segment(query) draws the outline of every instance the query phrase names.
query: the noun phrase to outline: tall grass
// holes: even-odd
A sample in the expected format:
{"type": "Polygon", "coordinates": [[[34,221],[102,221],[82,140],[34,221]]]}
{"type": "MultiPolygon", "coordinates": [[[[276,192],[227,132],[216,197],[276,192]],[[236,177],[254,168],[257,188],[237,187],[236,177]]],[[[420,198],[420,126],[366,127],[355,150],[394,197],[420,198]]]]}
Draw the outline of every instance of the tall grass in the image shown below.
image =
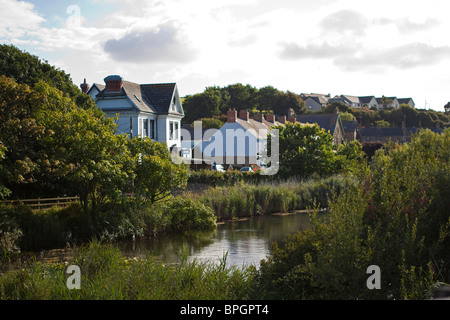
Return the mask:
{"type": "Polygon", "coordinates": [[[200,194],[194,193],[188,194],[193,198],[211,207],[219,220],[224,220],[236,218],[277,213],[283,213],[295,210],[302,210],[318,206],[324,208],[328,207],[328,202],[333,192],[339,194],[350,185],[354,183],[353,178],[346,176],[334,176],[328,178],[320,179],[300,180],[292,179],[280,182],[279,181],[263,182],[258,184],[244,183],[226,187],[225,186],[212,188],[207,189],[200,194]]]}
{"type": "Polygon", "coordinates": [[[149,255],[144,259],[126,259],[116,247],[95,241],[86,246],[75,250],[73,259],[66,264],[62,263],[49,265],[34,261],[26,268],[5,272],[0,278],[0,299],[41,300],[153,300],[239,300],[248,298],[252,288],[252,269],[246,268],[226,267],[225,258],[219,264],[190,261],[184,256],[179,264],[167,265],[155,260],[149,255]],[[66,272],[67,266],[72,264],[80,267],[81,273],[81,290],[69,290],[65,284],[69,276],[66,272]]]}

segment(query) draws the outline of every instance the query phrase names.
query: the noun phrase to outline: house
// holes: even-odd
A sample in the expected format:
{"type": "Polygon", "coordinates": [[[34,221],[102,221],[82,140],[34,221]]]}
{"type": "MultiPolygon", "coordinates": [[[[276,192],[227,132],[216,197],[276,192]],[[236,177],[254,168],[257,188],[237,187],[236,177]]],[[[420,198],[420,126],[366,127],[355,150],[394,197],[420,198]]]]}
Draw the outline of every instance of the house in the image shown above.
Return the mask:
{"type": "Polygon", "coordinates": [[[357,122],[355,121],[342,121],[343,128],[344,132],[344,138],[346,142],[351,142],[349,141],[357,140],[357,122]]]}
{"type": "Polygon", "coordinates": [[[201,150],[203,159],[215,162],[218,164],[223,164],[227,167],[231,165],[232,167],[247,166],[255,164],[259,166],[265,165],[261,161],[260,157],[266,148],[267,140],[267,136],[273,126],[279,125],[286,122],[286,116],[275,119],[275,115],[269,115],[265,116],[260,113],[253,118],[251,118],[248,110],[242,110],[238,113],[236,109],[230,108],[227,113],[227,121],[221,128],[216,130],[209,138],[207,137],[201,142],[201,150]]]}
{"type": "Polygon", "coordinates": [[[117,75],[111,75],[104,79],[105,85],[97,84],[93,84],[90,88],[86,81],[81,85],[82,90],[93,97],[98,107],[105,112],[108,117],[114,117],[118,116],[118,128],[117,133],[122,134],[127,134],[131,138],[139,136],[142,137],[148,137],[153,140],[161,143],[165,142],[170,149],[176,147],[181,148],[181,121],[184,116],[184,112],[179,95],[176,83],[148,84],[138,84],[123,80],[123,78],[117,75]]]}
{"type": "Polygon", "coordinates": [[[373,96],[365,96],[363,97],[359,97],[360,105],[361,107],[374,108],[378,109],[378,104],[377,99],[373,96]]]}
{"type": "Polygon", "coordinates": [[[395,97],[384,97],[384,96],[381,98],[376,98],[378,104],[378,108],[383,109],[391,108],[398,109],[400,106],[400,104],[397,98],[395,97]],[[387,103],[386,100],[391,101],[390,103],[387,103]]]}
{"type": "Polygon", "coordinates": [[[321,128],[330,133],[333,137],[333,144],[340,145],[344,140],[344,128],[338,110],[333,114],[306,114],[298,115],[296,119],[299,122],[305,124],[317,124],[321,128]]]}
{"type": "Polygon", "coordinates": [[[343,101],[343,103],[347,104],[349,106],[354,108],[361,107],[360,98],[356,96],[345,95],[341,95],[341,97],[343,101]]]}
{"type": "Polygon", "coordinates": [[[415,108],[415,103],[412,98],[399,98],[398,101],[400,105],[403,104],[407,104],[414,108],[415,108]]]}
{"type": "Polygon", "coordinates": [[[324,106],[325,107],[328,103],[330,98],[330,94],[324,95],[326,94],[318,94],[314,93],[308,94],[302,93],[300,96],[305,103],[305,106],[311,111],[320,112],[324,106]]]}

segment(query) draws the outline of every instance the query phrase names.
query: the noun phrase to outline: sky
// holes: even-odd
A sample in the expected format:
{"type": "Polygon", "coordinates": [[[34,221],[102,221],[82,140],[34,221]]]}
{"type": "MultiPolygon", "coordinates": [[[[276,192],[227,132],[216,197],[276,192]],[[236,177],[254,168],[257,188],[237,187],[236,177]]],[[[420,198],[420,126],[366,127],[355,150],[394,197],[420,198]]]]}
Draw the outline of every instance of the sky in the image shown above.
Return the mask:
{"type": "Polygon", "coordinates": [[[345,0],[108,0],[51,1],[45,0],[29,1],[0,0],[0,43],[10,44],[39,57],[70,74],[74,83],[81,84],[85,78],[88,83],[104,83],[105,76],[119,74],[126,80],[142,84],[176,82],[181,96],[203,92],[206,87],[241,83],[260,88],[270,85],[280,90],[298,93],[316,93],[340,95],[413,98],[417,108],[443,111],[450,98],[450,20],[448,16],[450,0],[379,0],[375,1],[345,0]]]}

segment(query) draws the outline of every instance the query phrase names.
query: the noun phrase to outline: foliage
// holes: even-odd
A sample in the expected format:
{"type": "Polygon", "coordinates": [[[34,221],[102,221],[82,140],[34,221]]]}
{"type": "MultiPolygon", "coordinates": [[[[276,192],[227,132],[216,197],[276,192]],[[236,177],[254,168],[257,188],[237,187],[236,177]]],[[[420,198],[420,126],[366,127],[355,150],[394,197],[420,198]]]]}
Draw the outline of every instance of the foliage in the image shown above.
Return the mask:
{"type": "Polygon", "coordinates": [[[208,189],[197,195],[191,196],[213,209],[216,215],[219,220],[225,220],[234,218],[290,212],[296,210],[304,210],[317,205],[322,208],[326,208],[330,197],[333,192],[340,193],[350,185],[354,183],[353,178],[341,176],[335,176],[324,179],[299,180],[291,179],[285,181],[259,182],[259,184],[245,183],[241,183],[208,189]]]}
{"type": "Polygon", "coordinates": [[[84,95],[78,87],[72,81],[69,74],[55,67],[50,65],[47,61],[43,60],[38,57],[22,51],[12,45],[1,44],[0,47],[0,74],[13,79],[20,84],[25,84],[32,87],[39,82],[44,82],[53,87],[61,91],[66,96],[70,97],[79,106],[83,108],[89,108],[96,109],[95,103],[90,96],[84,95]]]}
{"type": "Polygon", "coordinates": [[[190,123],[203,118],[213,118],[227,113],[228,108],[232,107],[239,111],[245,109],[251,110],[253,112],[257,112],[281,114],[288,114],[289,110],[293,109],[295,113],[299,114],[305,112],[306,108],[304,102],[299,95],[289,91],[284,92],[269,86],[258,89],[250,85],[245,85],[238,83],[229,85],[225,87],[207,87],[204,92],[193,95],[186,96],[183,102],[183,106],[186,112],[186,116],[182,121],[186,123],[190,123]]]}
{"type": "MultiPolygon", "coordinates": [[[[5,187],[2,182],[1,177],[0,178],[0,200],[9,195],[10,194],[10,190],[5,187]]],[[[0,143],[0,171],[1,169],[1,160],[4,159],[4,154],[6,150],[6,146],[5,148],[1,142],[0,143]]]]}
{"type": "MultiPolygon", "coordinates": [[[[335,173],[340,170],[341,158],[334,153],[335,149],[333,145],[333,137],[322,129],[317,125],[303,125],[299,123],[295,124],[288,123],[285,125],[273,127],[279,130],[279,141],[280,167],[279,174],[284,177],[295,176],[303,178],[311,177],[314,174],[320,176],[327,176],[335,173]]],[[[271,140],[269,136],[267,149],[271,151],[271,140]]]]}
{"type": "Polygon", "coordinates": [[[149,138],[135,138],[127,142],[128,148],[132,156],[132,160],[131,169],[135,176],[134,181],[134,185],[132,189],[137,199],[141,199],[152,203],[166,199],[169,196],[177,189],[186,187],[188,176],[188,170],[184,164],[175,164],[172,160],[171,155],[165,143],[152,142],[149,138]]]}
{"type": "Polygon", "coordinates": [[[264,298],[299,299],[425,299],[429,297],[434,283],[450,281],[449,267],[450,257],[448,252],[450,219],[448,208],[450,204],[445,194],[450,181],[450,156],[449,152],[450,134],[448,130],[441,136],[428,131],[423,131],[413,138],[412,144],[401,146],[391,146],[387,149],[378,151],[372,162],[372,167],[362,166],[357,173],[359,182],[334,198],[330,204],[329,215],[324,222],[317,214],[312,214],[312,229],[292,236],[276,248],[274,255],[262,263],[257,279],[258,287],[264,298]],[[381,290],[369,290],[366,285],[367,276],[366,271],[371,264],[381,268],[381,290]]]}
{"type": "Polygon", "coordinates": [[[74,249],[73,258],[67,263],[80,266],[81,276],[81,290],[67,290],[66,283],[68,276],[66,272],[66,267],[63,263],[51,264],[45,264],[38,262],[31,263],[28,268],[5,272],[0,279],[0,299],[5,300],[90,300],[94,299],[111,300],[238,300],[247,299],[251,291],[252,279],[251,269],[247,268],[226,267],[226,256],[217,263],[204,263],[196,261],[189,261],[181,251],[179,264],[167,265],[155,260],[149,255],[134,259],[128,259],[124,257],[118,248],[111,245],[105,245],[93,240],[89,245],[74,249]]]}

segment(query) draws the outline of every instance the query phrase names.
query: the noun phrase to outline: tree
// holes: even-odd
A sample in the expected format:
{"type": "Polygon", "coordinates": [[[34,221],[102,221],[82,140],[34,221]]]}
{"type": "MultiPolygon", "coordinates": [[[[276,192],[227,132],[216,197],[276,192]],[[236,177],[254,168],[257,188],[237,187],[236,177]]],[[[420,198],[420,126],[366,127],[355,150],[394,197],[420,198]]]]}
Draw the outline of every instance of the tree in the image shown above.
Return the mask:
{"type": "MultiPolygon", "coordinates": [[[[10,194],[10,190],[6,188],[3,184],[1,180],[0,181],[0,199],[2,199],[9,195],[10,194]]],[[[3,158],[4,160],[4,154],[6,150],[6,149],[0,141],[0,163],[3,158]]],[[[1,169],[1,162],[0,164],[0,171],[1,169]]]]}
{"type": "Polygon", "coordinates": [[[228,93],[216,87],[207,87],[203,93],[192,95],[186,96],[183,103],[183,108],[184,106],[186,116],[182,121],[186,123],[190,123],[201,118],[211,118],[215,116],[218,116],[225,112],[228,105],[229,97],[228,93]]]}
{"type": "Polygon", "coordinates": [[[250,85],[244,85],[240,83],[236,83],[238,84],[233,84],[223,88],[228,93],[230,98],[229,102],[229,106],[236,109],[236,110],[251,109],[257,105],[257,94],[258,90],[250,85]]]}
{"type": "MultiPolygon", "coordinates": [[[[314,174],[321,176],[325,176],[334,173],[341,168],[341,162],[335,152],[333,145],[333,137],[322,129],[317,125],[307,125],[287,123],[285,126],[277,126],[273,128],[279,130],[280,175],[285,176],[296,176],[304,178],[310,177],[314,174]]],[[[268,150],[271,150],[271,140],[269,134],[268,143],[268,150]]]]}
{"type": "Polygon", "coordinates": [[[448,102],[444,107],[445,113],[450,113],[450,102],[448,102]]]}
{"type": "Polygon", "coordinates": [[[130,165],[135,177],[134,181],[134,185],[132,189],[137,199],[141,199],[145,202],[153,203],[167,199],[175,190],[185,187],[189,176],[187,168],[184,164],[175,164],[172,159],[166,144],[162,143],[154,142],[147,138],[135,138],[126,142],[132,159],[130,165]]]}
{"type": "Polygon", "coordinates": [[[95,103],[90,96],[83,94],[78,86],[73,83],[69,74],[55,67],[50,65],[47,61],[43,60],[38,57],[22,51],[13,45],[2,44],[0,47],[0,75],[4,75],[15,80],[19,84],[26,84],[32,87],[39,82],[45,82],[51,86],[56,88],[72,99],[79,107],[97,109],[95,103]]]}

